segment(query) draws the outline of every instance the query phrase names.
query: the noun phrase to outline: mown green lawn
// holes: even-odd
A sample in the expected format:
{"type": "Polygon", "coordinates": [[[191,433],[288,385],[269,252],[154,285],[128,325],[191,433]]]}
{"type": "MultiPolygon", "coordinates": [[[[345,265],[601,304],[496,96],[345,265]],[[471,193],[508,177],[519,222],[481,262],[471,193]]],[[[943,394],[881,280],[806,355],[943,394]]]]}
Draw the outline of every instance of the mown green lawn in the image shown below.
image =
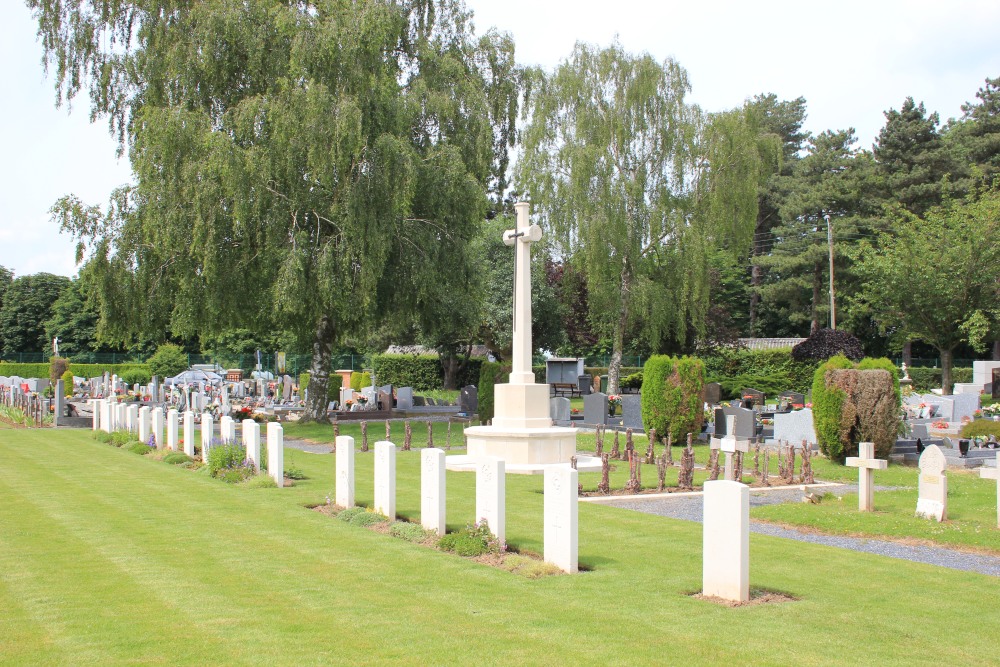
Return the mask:
{"type": "MultiPolygon", "coordinates": [[[[997,655],[988,629],[994,625],[1000,579],[763,536],[751,535],[751,585],[783,591],[800,598],[798,602],[731,609],[687,597],[701,586],[701,526],[592,504],[580,505],[580,558],[588,573],[531,580],[345,524],[304,507],[333,495],[333,456],[286,452],[311,478],[286,489],[244,489],[96,442],[87,431],[5,430],[0,435],[0,663],[19,664],[543,664],[989,664],[997,655]]],[[[508,541],[521,549],[541,551],[541,478],[508,476],[508,541]]],[[[419,517],[419,451],[398,453],[398,507],[404,517],[419,517]]],[[[449,528],[458,528],[474,518],[473,475],[448,473],[449,528]]],[[[358,503],[372,503],[372,455],[357,455],[358,503]]]]}

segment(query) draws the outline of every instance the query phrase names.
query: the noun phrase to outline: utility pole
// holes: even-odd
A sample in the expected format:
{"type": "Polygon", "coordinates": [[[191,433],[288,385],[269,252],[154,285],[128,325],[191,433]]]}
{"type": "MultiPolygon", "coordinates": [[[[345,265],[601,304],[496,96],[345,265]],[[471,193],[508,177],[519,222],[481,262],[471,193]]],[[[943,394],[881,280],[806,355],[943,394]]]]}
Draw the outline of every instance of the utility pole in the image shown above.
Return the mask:
{"type": "Polygon", "coordinates": [[[834,282],[834,254],[831,217],[828,213],[824,217],[827,223],[829,258],[829,284],[830,306],[830,317],[831,329],[836,330],[834,282]]]}

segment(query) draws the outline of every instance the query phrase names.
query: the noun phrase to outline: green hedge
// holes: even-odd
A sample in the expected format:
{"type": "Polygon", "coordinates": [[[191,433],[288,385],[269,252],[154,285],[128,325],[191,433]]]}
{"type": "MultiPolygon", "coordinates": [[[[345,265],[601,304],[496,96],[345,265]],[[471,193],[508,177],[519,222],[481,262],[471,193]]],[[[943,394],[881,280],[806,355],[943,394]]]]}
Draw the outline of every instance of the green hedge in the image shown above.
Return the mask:
{"type": "MultiPolygon", "coordinates": [[[[912,388],[916,391],[923,393],[928,393],[932,389],[941,389],[943,381],[941,368],[909,367],[908,374],[912,381],[912,388]]],[[[952,369],[952,379],[953,383],[971,383],[973,378],[973,371],[971,367],[956,367],[952,369]]]]}
{"type": "MultiPolygon", "coordinates": [[[[396,387],[412,387],[417,391],[443,389],[444,374],[440,358],[434,355],[395,355],[385,354],[375,356],[373,360],[377,381],[381,385],[390,384],[396,387]]],[[[458,386],[477,385],[480,375],[480,369],[484,360],[480,358],[471,358],[459,372],[457,379],[458,386]]]]}
{"type": "Polygon", "coordinates": [[[480,376],[478,384],[478,413],[481,424],[487,424],[494,416],[494,384],[502,383],[510,372],[510,367],[500,363],[492,362],[483,362],[480,367],[480,376]]]}
{"type": "Polygon", "coordinates": [[[672,433],[676,439],[683,439],[689,433],[699,434],[704,418],[703,404],[704,396],[704,363],[699,359],[687,356],[680,358],[657,355],[651,357],[644,366],[641,393],[641,406],[643,425],[647,432],[653,427],[661,435],[672,433]]]}
{"type": "MultiPolygon", "coordinates": [[[[126,372],[132,370],[142,370],[149,372],[148,364],[129,363],[121,364],[76,364],[71,362],[69,368],[74,376],[88,378],[101,376],[106,371],[121,376],[126,372]]],[[[24,363],[0,362],[0,375],[7,376],[17,376],[25,378],[48,378],[50,366],[48,363],[24,363]]]]}
{"type": "Polygon", "coordinates": [[[725,348],[712,355],[703,358],[707,380],[720,383],[724,389],[723,399],[737,399],[741,389],[748,388],[758,389],[768,396],[776,396],[784,391],[789,390],[807,394],[810,388],[818,364],[811,362],[797,362],[791,358],[791,348],[764,350],[754,350],[725,348]]]}
{"type": "Polygon", "coordinates": [[[371,386],[371,377],[369,373],[365,372],[358,372],[356,371],[351,374],[350,386],[355,391],[360,391],[363,387],[367,387],[371,386]]]}

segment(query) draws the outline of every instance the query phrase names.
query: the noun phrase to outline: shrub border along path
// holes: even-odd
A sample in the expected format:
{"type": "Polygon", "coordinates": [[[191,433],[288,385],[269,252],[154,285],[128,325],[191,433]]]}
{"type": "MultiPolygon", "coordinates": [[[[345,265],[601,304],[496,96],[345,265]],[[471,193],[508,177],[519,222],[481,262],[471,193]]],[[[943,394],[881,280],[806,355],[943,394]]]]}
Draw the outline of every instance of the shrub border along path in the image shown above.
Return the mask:
{"type": "MultiPolygon", "coordinates": [[[[580,555],[590,573],[530,580],[331,520],[304,507],[321,502],[333,491],[333,456],[299,455],[308,480],[285,490],[234,487],[98,443],[87,433],[45,430],[0,430],[0,609],[0,655],[11,664],[75,663],[264,664],[338,663],[465,664],[475,663],[550,664],[640,663],[717,664],[722,660],[756,664],[857,664],[857,654],[844,645],[864,646],[866,660],[879,664],[989,663],[996,650],[982,624],[955,619],[983,619],[1000,590],[995,578],[759,535],[751,536],[751,585],[797,596],[799,602],[728,609],[691,598],[701,581],[701,526],[602,506],[580,506],[580,555]]],[[[522,549],[541,551],[541,478],[508,477],[507,541],[522,549]]],[[[399,453],[398,513],[411,520],[419,515],[419,452],[399,453]]],[[[472,517],[474,476],[448,474],[449,530],[460,528],[472,517]]],[[[357,457],[358,503],[372,503],[372,456],[357,457]]]]}

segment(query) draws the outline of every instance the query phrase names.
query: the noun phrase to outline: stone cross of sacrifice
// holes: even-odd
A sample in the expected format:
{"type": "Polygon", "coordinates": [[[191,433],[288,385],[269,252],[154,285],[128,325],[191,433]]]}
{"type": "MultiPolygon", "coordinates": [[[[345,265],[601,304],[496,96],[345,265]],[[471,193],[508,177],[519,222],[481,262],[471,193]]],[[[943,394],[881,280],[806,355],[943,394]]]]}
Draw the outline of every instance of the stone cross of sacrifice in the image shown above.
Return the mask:
{"type": "Polygon", "coordinates": [[[509,246],[515,246],[515,268],[513,302],[513,349],[512,370],[510,377],[510,384],[534,384],[534,376],[531,369],[532,357],[530,243],[539,241],[542,236],[542,230],[537,224],[528,225],[528,210],[531,205],[525,202],[515,203],[516,217],[516,229],[504,231],[503,242],[509,246]]]}
{"type": "Polygon", "coordinates": [[[745,453],[749,450],[749,440],[738,440],[735,434],[735,427],[736,419],[735,415],[726,415],[726,435],[720,439],[720,448],[725,454],[725,462],[724,479],[729,480],[733,479],[734,472],[733,459],[735,452],[739,451],[745,453]]]}
{"type": "Polygon", "coordinates": [[[1000,451],[997,454],[997,467],[991,468],[982,467],[979,471],[981,478],[989,479],[993,479],[997,481],[998,520],[998,528],[1000,528],[1000,451]]]}
{"type": "Polygon", "coordinates": [[[873,470],[883,470],[887,468],[887,460],[875,459],[874,448],[874,443],[862,441],[859,445],[859,456],[846,458],[846,465],[850,467],[857,467],[859,471],[859,511],[873,512],[874,479],[873,470]]]}

